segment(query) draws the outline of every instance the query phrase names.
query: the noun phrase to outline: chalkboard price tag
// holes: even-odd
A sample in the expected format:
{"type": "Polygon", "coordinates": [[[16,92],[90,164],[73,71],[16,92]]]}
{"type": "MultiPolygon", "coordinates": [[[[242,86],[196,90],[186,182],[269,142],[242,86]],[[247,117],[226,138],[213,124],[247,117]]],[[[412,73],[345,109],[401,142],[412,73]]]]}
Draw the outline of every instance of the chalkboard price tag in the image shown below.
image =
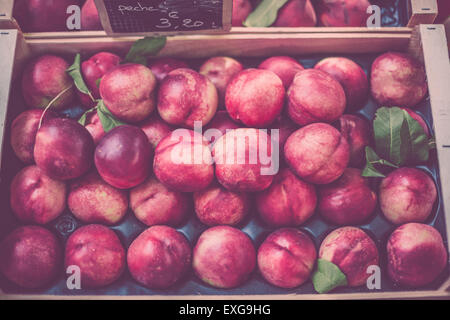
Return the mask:
{"type": "Polygon", "coordinates": [[[228,31],[231,27],[232,5],[232,0],[95,0],[104,29],[108,34],[115,35],[151,35],[160,34],[165,35],[172,34],[195,33],[217,33],[228,31]]]}

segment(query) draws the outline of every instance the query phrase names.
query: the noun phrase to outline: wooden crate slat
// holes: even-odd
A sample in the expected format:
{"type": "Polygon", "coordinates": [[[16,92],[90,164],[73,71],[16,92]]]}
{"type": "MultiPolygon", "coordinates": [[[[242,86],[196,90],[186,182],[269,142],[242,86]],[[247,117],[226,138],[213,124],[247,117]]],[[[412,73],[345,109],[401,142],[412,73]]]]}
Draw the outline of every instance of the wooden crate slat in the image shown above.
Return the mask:
{"type": "MultiPolygon", "coordinates": [[[[225,35],[209,36],[205,35],[193,36],[181,36],[169,37],[165,48],[160,52],[158,56],[182,56],[186,58],[203,58],[216,55],[226,55],[238,57],[246,56],[250,57],[265,56],[278,54],[292,55],[318,53],[346,53],[350,52],[357,53],[380,52],[391,50],[403,50],[409,42],[410,34],[343,34],[329,33],[319,34],[315,33],[311,34],[300,33],[302,34],[267,34],[263,36],[259,35],[225,35]]],[[[138,37],[127,37],[125,38],[107,38],[85,39],[81,38],[61,39],[39,39],[27,40],[30,50],[35,54],[49,51],[53,52],[90,53],[100,50],[109,50],[114,52],[125,53],[138,37]]]]}

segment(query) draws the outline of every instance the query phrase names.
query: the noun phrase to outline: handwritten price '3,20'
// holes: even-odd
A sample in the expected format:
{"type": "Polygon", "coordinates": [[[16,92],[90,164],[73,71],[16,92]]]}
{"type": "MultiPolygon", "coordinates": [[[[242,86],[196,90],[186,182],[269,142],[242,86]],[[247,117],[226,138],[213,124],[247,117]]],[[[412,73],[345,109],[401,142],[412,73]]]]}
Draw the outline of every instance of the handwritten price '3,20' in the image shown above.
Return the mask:
{"type": "MultiPolygon", "coordinates": [[[[159,23],[155,26],[156,28],[165,29],[171,28],[175,29],[175,30],[179,28],[180,26],[179,24],[174,24],[172,20],[179,20],[178,12],[174,11],[173,11],[168,14],[168,18],[163,18],[159,19],[159,23]]],[[[194,21],[194,20],[188,18],[181,20],[181,25],[182,27],[189,28],[198,28],[204,25],[204,22],[199,20],[194,21]]]]}

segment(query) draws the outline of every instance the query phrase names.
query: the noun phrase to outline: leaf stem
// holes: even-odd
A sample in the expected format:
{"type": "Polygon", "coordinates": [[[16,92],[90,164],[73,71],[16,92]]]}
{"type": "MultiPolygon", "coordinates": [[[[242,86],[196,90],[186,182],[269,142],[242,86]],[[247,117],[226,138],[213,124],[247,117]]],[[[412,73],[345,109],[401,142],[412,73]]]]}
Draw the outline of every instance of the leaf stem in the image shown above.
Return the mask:
{"type": "Polygon", "coordinates": [[[85,126],[85,122],[88,114],[90,114],[92,112],[96,111],[98,109],[98,105],[84,112],[79,119],[78,122],[84,126],[85,126]]]}
{"type": "Polygon", "coordinates": [[[65,93],[73,87],[73,84],[71,84],[71,85],[62,90],[58,95],[53,98],[45,108],[41,116],[39,123],[38,130],[41,128],[43,119],[46,113],[55,102],[65,93]]]}

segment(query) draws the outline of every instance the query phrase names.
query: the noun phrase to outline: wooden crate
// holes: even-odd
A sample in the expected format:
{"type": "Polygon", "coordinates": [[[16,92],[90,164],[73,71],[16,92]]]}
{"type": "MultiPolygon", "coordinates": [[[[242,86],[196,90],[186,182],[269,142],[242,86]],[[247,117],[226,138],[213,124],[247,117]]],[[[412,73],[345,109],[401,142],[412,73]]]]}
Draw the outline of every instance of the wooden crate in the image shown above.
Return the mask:
{"type": "MultiPolygon", "coordinates": [[[[422,24],[430,24],[434,22],[438,14],[437,0],[407,0],[407,12],[409,19],[406,27],[386,27],[375,29],[376,28],[354,27],[308,27],[286,28],[271,27],[267,28],[257,28],[235,27],[231,28],[231,34],[260,34],[283,33],[357,33],[361,32],[366,33],[406,33],[411,32],[413,27],[422,24]]],[[[27,39],[76,38],[108,37],[105,31],[74,31],[72,32],[53,32],[31,33],[24,34],[27,39]]],[[[0,29],[20,28],[12,16],[12,11],[14,0],[1,0],[0,5],[0,29]]]]}
{"type": "MultiPolygon", "coordinates": [[[[275,54],[294,55],[332,53],[375,53],[391,50],[407,51],[424,62],[428,80],[429,92],[438,154],[443,201],[445,211],[447,239],[450,239],[450,131],[448,125],[450,121],[450,92],[448,88],[450,81],[450,65],[445,34],[444,25],[422,25],[415,28],[414,32],[405,34],[367,33],[318,33],[254,34],[176,36],[168,38],[167,46],[161,51],[160,56],[181,56],[185,58],[202,58],[217,55],[226,55],[238,57],[254,57],[275,54]]],[[[24,61],[32,56],[45,52],[72,54],[78,52],[89,54],[100,50],[127,51],[136,37],[89,39],[82,38],[60,39],[24,39],[18,30],[2,30],[0,34],[0,45],[7,49],[0,51],[0,84],[0,141],[3,141],[3,133],[8,102],[8,95],[12,77],[20,75],[24,61]]],[[[194,300],[209,299],[259,299],[266,300],[289,299],[370,299],[381,298],[385,299],[410,298],[450,298],[450,277],[438,290],[430,291],[381,292],[365,293],[335,294],[254,295],[248,296],[211,296],[207,295],[179,296],[77,296],[21,295],[0,295],[0,299],[121,299],[190,299],[194,300]]]]}

